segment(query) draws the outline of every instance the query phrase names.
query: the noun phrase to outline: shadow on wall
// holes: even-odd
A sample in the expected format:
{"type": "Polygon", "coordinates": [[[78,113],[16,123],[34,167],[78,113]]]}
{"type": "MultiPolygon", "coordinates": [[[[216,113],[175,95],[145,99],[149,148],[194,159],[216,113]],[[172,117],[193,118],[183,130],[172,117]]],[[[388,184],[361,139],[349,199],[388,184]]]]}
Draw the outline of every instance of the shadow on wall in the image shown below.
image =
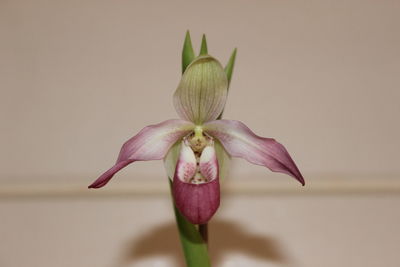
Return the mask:
{"type": "MultiPolygon", "coordinates": [[[[275,238],[257,235],[246,231],[242,226],[231,222],[218,220],[213,221],[209,224],[210,242],[210,250],[213,266],[221,266],[225,254],[238,252],[251,258],[268,262],[272,262],[281,266],[288,266],[290,262],[290,257],[283,252],[279,243],[275,238]]],[[[185,267],[184,259],[179,240],[175,223],[167,224],[161,225],[144,234],[137,239],[131,241],[126,245],[127,249],[123,254],[119,263],[116,267],[125,267],[130,266],[133,262],[156,256],[169,256],[174,262],[174,266],[181,267],[185,267]]]]}

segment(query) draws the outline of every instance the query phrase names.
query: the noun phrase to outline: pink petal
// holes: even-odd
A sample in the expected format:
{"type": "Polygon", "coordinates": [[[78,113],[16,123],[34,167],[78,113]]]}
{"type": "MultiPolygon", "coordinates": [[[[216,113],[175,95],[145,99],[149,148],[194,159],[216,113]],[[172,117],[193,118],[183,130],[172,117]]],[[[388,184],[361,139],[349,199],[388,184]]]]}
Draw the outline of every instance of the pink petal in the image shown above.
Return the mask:
{"type": "Polygon", "coordinates": [[[217,179],[207,183],[198,184],[194,184],[182,182],[179,178],[174,177],[173,186],[173,193],[176,206],[179,210],[191,223],[196,224],[203,224],[208,222],[218,209],[220,202],[220,191],[219,180],[217,179]]]}
{"type": "Polygon", "coordinates": [[[189,122],[181,120],[168,120],[158,124],[147,126],[136,135],[123,144],[118,159],[115,165],[103,174],[93,183],[88,188],[100,188],[107,184],[114,174],[129,164],[135,161],[139,161],[158,160],[163,158],[173,144],[188,133],[193,130],[194,125],[189,122]]]}
{"type": "Polygon", "coordinates": [[[177,164],[173,182],[173,194],[176,206],[183,215],[193,224],[202,224],[209,221],[219,207],[220,199],[218,172],[218,165],[213,147],[206,151],[207,147],[202,152],[206,152],[205,156],[201,159],[199,168],[204,177],[211,180],[207,182],[197,184],[188,182],[196,173],[196,160],[193,152],[190,147],[183,143],[182,144],[181,152],[177,164]]]}
{"type": "Polygon", "coordinates": [[[270,138],[264,138],[256,135],[245,125],[239,121],[227,120],[217,120],[204,124],[203,128],[206,132],[219,140],[227,151],[231,156],[243,158],[254,164],[264,166],[275,172],[280,172],[285,173],[295,178],[303,185],[305,184],[303,177],[296,165],[283,145],[270,138]]]}

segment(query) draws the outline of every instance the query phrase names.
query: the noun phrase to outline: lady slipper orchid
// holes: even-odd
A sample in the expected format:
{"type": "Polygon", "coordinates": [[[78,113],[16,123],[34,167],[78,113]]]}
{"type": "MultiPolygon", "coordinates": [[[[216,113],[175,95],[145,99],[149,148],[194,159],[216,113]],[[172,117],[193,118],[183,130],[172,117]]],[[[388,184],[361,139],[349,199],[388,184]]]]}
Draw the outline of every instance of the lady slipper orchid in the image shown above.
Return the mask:
{"type": "Polygon", "coordinates": [[[191,222],[195,224],[203,224],[209,221],[218,208],[220,201],[220,191],[219,180],[223,161],[223,157],[216,152],[216,147],[222,145],[222,154],[226,153],[231,156],[245,159],[251,163],[264,166],[275,172],[285,173],[293,177],[304,185],[304,180],[301,173],[283,145],[270,138],[264,138],[257,135],[241,122],[232,120],[222,120],[218,119],[224,108],[228,91],[228,79],[221,64],[214,58],[208,55],[201,55],[192,61],[186,69],[174,94],[174,106],[180,118],[165,121],[158,124],[147,126],[123,145],[115,165],[99,177],[89,188],[100,188],[107,184],[114,174],[132,162],[164,159],[168,169],[170,169],[169,177],[173,177],[172,191],[176,206],[183,215],[191,222]],[[177,157],[171,156],[171,150],[179,151],[177,157]],[[172,164],[173,168],[168,168],[172,164]]]}

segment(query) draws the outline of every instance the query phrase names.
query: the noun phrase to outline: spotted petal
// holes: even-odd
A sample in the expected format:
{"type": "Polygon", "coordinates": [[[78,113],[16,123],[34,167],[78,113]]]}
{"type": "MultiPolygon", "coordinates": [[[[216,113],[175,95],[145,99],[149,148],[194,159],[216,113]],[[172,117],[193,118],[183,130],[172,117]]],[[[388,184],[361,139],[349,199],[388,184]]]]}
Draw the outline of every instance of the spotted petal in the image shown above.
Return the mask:
{"type": "Polygon", "coordinates": [[[179,157],[176,168],[175,175],[177,177],[184,182],[189,183],[191,179],[195,176],[196,172],[197,164],[196,157],[193,151],[189,145],[184,141],[183,140],[181,147],[179,157]]]}
{"type": "Polygon", "coordinates": [[[248,127],[239,121],[227,120],[216,120],[205,124],[203,128],[206,132],[219,140],[227,151],[231,156],[243,158],[254,164],[268,167],[271,171],[285,173],[297,179],[300,183],[304,185],[304,180],[299,170],[284,146],[274,140],[275,139],[261,137],[252,132],[248,127]]]}
{"type": "Polygon", "coordinates": [[[135,161],[143,161],[163,159],[165,155],[173,144],[178,140],[193,130],[194,126],[192,123],[181,120],[168,120],[158,124],[147,126],[136,135],[127,141],[122,147],[117,161],[115,165],[103,174],[93,183],[88,188],[100,188],[107,184],[114,174],[129,164],[135,161]]]}
{"type": "Polygon", "coordinates": [[[207,145],[202,151],[199,163],[199,168],[201,173],[206,179],[210,181],[218,178],[219,171],[218,168],[218,163],[216,154],[213,143],[212,145],[207,145]]]}
{"type": "Polygon", "coordinates": [[[189,146],[183,142],[181,146],[181,151],[176,168],[173,183],[173,194],[176,206],[183,215],[193,224],[203,224],[209,221],[219,207],[220,199],[220,191],[218,175],[218,164],[215,151],[213,146],[207,146],[203,151],[200,160],[198,170],[196,167],[196,160],[193,152],[189,146]],[[192,183],[193,179],[200,175],[208,181],[206,182],[196,183],[192,183]]]}
{"type": "Polygon", "coordinates": [[[174,106],[179,116],[183,119],[191,121],[200,126],[204,122],[214,120],[221,114],[225,104],[227,96],[228,80],[223,68],[217,60],[207,55],[200,56],[189,65],[183,75],[179,85],[174,94],[174,106]]]}

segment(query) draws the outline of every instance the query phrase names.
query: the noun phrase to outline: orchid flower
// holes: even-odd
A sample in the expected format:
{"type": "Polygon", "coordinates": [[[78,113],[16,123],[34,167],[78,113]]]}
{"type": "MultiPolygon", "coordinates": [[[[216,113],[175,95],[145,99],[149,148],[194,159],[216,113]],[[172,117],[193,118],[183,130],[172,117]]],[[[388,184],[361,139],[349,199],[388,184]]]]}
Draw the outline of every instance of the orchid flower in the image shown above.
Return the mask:
{"type": "Polygon", "coordinates": [[[180,119],[167,120],[158,124],[147,126],[125,143],[122,147],[116,164],[99,177],[89,188],[99,188],[105,186],[119,170],[136,161],[160,160],[164,159],[169,171],[169,177],[173,177],[172,190],[176,207],[192,224],[203,224],[209,221],[219,207],[220,201],[220,187],[219,183],[224,155],[242,158],[253,164],[265,166],[272,171],[288,174],[304,185],[304,180],[301,173],[283,145],[270,138],[261,137],[252,132],[246,125],[239,121],[232,120],[218,119],[224,108],[228,93],[228,78],[221,64],[214,58],[209,55],[200,55],[188,65],[174,94],[173,99],[174,105],[180,119]],[[216,147],[222,145],[222,154],[216,152],[216,147]],[[178,151],[177,158],[172,155],[172,150],[178,151]]]}

